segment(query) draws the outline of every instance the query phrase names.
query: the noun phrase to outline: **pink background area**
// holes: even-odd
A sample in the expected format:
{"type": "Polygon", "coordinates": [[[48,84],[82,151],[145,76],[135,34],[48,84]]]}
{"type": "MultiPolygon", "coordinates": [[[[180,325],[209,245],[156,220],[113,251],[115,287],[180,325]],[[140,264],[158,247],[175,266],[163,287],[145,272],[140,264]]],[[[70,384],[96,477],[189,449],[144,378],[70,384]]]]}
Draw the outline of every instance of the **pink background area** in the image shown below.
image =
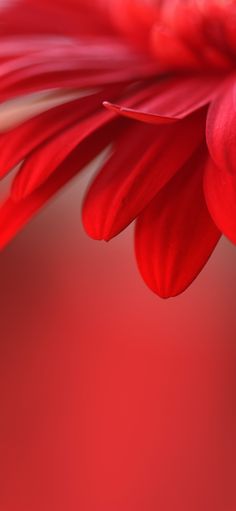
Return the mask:
{"type": "Polygon", "coordinates": [[[1,403],[0,426],[0,511],[7,511],[234,511],[236,504],[235,478],[236,418],[236,317],[235,310],[236,276],[235,249],[225,240],[221,242],[211,260],[198,279],[184,295],[164,302],[146,288],[135,267],[132,246],[132,228],[109,244],[91,241],[83,234],[80,218],[81,192],[86,184],[82,177],[68,187],[66,191],[34,220],[0,256],[0,307],[1,328],[0,353],[1,403]]]}

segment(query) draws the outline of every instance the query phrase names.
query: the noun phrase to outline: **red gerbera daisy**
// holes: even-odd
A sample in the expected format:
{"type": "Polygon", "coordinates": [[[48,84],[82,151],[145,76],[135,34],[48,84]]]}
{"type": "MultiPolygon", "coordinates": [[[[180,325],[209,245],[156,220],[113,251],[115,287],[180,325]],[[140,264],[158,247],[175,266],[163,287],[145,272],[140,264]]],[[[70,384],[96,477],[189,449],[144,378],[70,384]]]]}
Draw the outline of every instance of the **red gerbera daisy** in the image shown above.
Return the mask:
{"type": "Polygon", "coordinates": [[[203,268],[223,232],[231,241],[236,242],[236,1],[200,0],[76,0],[15,0],[1,5],[0,88],[0,173],[2,177],[17,166],[8,197],[0,208],[0,243],[2,248],[32,216],[62,187],[104,149],[109,147],[108,156],[89,189],[83,205],[83,223],[88,234],[95,239],[110,240],[136,218],[135,245],[139,269],[148,286],[162,297],[174,296],[183,291],[203,268]]]}

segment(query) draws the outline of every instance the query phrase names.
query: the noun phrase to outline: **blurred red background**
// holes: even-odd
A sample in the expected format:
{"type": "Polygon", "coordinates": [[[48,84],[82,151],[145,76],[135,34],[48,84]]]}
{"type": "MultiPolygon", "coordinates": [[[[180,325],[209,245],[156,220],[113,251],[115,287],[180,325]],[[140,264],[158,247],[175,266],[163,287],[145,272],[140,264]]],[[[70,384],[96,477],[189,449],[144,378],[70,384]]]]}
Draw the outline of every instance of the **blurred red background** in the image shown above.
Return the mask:
{"type": "Polygon", "coordinates": [[[23,231],[1,255],[0,271],[1,341],[0,345],[1,403],[0,434],[1,457],[0,511],[47,511],[51,510],[86,511],[174,511],[223,511],[235,509],[235,437],[236,415],[235,396],[236,384],[235,305],[236,281],[235,248],[223,240],[199,278],[185,294],[172,300],[162,301],[146,288],[135,267],[132,243],[132,229],[108,244],[91,241],[83,234],[80,218],[81,196],[86,183],[81,177],[23,231]]]}

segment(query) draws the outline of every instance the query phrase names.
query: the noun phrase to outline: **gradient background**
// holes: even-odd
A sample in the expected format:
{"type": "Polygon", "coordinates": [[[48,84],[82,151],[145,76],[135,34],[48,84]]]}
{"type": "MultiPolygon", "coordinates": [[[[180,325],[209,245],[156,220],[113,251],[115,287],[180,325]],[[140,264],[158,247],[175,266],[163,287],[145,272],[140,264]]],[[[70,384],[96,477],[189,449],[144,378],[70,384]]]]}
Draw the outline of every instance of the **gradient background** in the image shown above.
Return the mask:
{"type": "Polygon", "coordinates": [[[168,511],[234,511],[236,504],[235,474],[236,378],[236,318],[235,309],[236,277],[235,249],[223,239],[199,278],[185,294],[173,300],[162,301],[147,289],[139,276],[134,263],[131,228],[109,244],[91,241],[83,234],[80,218],[80,205],[87,178],[82,176],[71,184],[58,199],[41,213],[0,256],[0,301],[1,315],[0,370],[1,386],[0,443],[0,511],[7,511],[168,511]]]}

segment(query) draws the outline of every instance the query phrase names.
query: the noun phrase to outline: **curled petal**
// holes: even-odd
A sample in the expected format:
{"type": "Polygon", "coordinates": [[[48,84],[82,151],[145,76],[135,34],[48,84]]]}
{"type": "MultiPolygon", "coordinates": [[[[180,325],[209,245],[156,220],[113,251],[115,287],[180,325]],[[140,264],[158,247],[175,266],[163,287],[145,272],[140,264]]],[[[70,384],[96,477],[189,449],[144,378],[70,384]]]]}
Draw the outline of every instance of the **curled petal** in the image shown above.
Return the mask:
{"type": "Polygon", "coordinates": [[[179,118],[159,115],[157,114],[144,112],[140,110],[136,110],[125,107],[122,107],[116,104],[108,103],[110,102],[105,101],[104,103],[103,101],[103,106],[109,110],[117,113],[118,114],[131,119],[139,121],[146,122],[150,124],[170,124],[177,121],[178,119],[179,118]]]}
{"type": "Polygon", "coordinates": [[[215,96],[221,80],[219,76],[207,76],[195,76],[159,79],[158,83],[151,85],[148,89],[143,91],[143,96],[137,96],[137,106],[134,108],[129,108],[124,102],[118,105],[107,102],[104,102],[104,106],[111,110],[115,111],[119,114],[133,119],[154,124],[161,124],[170,123],[184,118],[209,103],[215,96]]]}
{"type": "Polygon", "coordinates": [[[178,295],[188,287],[201,270],[207,261],[220,237],[220,233],[210,217],[205,202],[202,187],[203,170],[206,160],[205,152],[201,149],[188,161],[184,167],[155,198],[139,217],[137,221],[135,237],[136,255],[139,269],[145,281],[150,288],[161,297],[166,298],[178,295]]]}

